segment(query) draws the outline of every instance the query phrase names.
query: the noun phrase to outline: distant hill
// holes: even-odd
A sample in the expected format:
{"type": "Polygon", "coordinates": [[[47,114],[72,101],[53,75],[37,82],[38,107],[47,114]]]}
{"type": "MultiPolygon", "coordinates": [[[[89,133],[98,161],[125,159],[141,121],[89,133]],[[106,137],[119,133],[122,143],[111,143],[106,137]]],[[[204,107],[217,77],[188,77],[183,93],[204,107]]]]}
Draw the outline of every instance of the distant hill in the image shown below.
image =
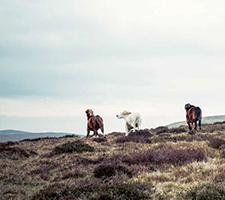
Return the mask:
{"type": "MultiPolygon", "coordinates": [[[[203,117],[202,122],[204,124],[219,122],[225,121],[225,115],[220,115],[216,116],[211,116],[203,117]]],[[[181,121],[177,122],[166,125],[168,128],[172,128],[181,126],[182,125],[187,125],[187,122],[185,121],[181,121]]]]}
{"type": "Polygon", "coordinates": [[[6,135],[9,136],[7,135],[20,134],[31,134],[31,132],[22,131],[18,130],[14,130],[8,129],[10,130],[0,130],[0,135],[6,135]]]}
{"type": "Polygon", "coordinates": [[[43,132],[37,133],[24,131],[16,130],[0,130],[0,142],[13,141],[17,141],[27,139],[31,139],[43,137],[61,137],[67,135],[75,135],[80,137],[84,137],[82,136],[84,135],[71,133],[61,132],[43,132]]]}

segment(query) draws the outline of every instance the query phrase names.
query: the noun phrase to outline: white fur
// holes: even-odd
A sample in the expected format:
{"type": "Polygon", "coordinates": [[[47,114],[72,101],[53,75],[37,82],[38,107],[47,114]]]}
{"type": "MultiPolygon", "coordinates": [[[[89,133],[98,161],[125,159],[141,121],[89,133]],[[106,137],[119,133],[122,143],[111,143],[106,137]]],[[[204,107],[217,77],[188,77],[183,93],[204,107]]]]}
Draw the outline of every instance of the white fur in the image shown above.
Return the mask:
{"type": "Polygon", "coordinates": [[[135,131],[136,127],[139,131],[140,130],[141,122],[142,120],[140,114],[136,112],[130,112],[125,110],[118,115],[115,116],[120,119],[124,119],[126,123],[125,126],[126,134],[125,132],[126,137],[131,131],[135,131]],[[128,123],[132,128],[129,132],[128,125],[128,123]]]}

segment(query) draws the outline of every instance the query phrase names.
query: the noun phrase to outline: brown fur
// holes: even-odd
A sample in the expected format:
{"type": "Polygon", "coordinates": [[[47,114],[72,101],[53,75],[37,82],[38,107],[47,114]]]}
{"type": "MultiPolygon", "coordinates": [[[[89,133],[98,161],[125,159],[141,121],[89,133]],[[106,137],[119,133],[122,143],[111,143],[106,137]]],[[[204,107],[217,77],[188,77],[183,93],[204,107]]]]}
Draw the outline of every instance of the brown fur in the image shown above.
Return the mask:
{"type": "Polygon", "coordinates": [[[92,110],[90,109],[89,109],[85,111],[87,116],[87,137],[89,137],[90,131],[93,131],[95,136],[99,135],[98,134],[98,129],[101,129],[101,131],[104,135],[104,128],[103,119],[98,115],[95,116],[92,110]]]}
{"type": "Polygon", "coordinates": [[[199,121],[199,128],[201,131],[201,124],[202,116],[202,112],[200,108],[199,107],[195,107],[195,106],[188,103],[188,104],[185,105],[186,115],[186,120],[189,127],[190,132],[192,129],[191,124],[195,123],[195,130],[197,130],[197,121],[199,121]],[[197,117],[196,114],[196,108],[199,109],[200,112],[197,117]]]}

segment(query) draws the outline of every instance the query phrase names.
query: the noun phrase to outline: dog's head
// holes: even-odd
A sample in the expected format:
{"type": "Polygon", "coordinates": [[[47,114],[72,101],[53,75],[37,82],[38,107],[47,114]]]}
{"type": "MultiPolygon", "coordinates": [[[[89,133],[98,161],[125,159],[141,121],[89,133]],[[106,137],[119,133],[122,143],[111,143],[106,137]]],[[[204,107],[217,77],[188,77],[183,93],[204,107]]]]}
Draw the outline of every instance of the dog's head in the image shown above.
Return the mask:
{"type": "Polygon", "coordinates": [[[89,117],[94,116],[93,110],[91,109],[87,109],[85,112],[88,118],[89,117]]]}
{"type": "Polygon", "coordinates": [[[117,115],[115,116],[120,119],[121,119],[131,114],[131,112],[126,110],[122,111],[124,112],[121,112],[117,115]]]}
{"type": "Polygon", "coordinates": [[[184,107],[187,112],[191,107],[192,107],[190,103],[185,104],[185,107],[184,107]]]}

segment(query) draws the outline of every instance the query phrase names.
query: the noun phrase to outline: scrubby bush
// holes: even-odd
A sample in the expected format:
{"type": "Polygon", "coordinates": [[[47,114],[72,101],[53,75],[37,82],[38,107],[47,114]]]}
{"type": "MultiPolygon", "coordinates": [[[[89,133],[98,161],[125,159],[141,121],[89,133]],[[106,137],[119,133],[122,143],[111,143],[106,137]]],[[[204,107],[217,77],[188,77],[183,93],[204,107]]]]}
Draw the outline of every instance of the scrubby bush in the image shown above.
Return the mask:
{"type": "Polygon", "coordinates": [[[133,164],[156,164],[158,165],[163,164],[182,165],[186,163],[192,162],[195,161],[200,161],[204,159],[205,157],[204,151],[201,149],[175,149],[168,147],[165,148],[157,150],[153,148],[153,149],[148,150],[147,152],[143,152],[136,154],[130,155],[126,155],[122,158],[124,163],[133,164]]]}
{"type": "Polygon", "coordinates": [[[45,137],[41,137],[30,139],[31,138],[20,140],[24,142],[25,141],[33,142],[34,141],[40,141],[48,139],[53,139],[60,138],[58,139],[65,138],[70,138],[75,137],[79,138],[79,136],[73,134],[67,135],[59,137],[47,137],[49,136],[45,137]]]}
{"type": "Polygon", "coordinates": [[[180,133],[187,132],[187,128],[184,126],[180,126],[176,128],[169,128],[166,126],[160,126],[154,129],[151,129],[151,131],[152,131],[158,135],[162,134],[163,133],[180,133]]]}
{"type": "Polygon", "coordinates": [[[182,133],[187,132],[187,128],[183,127],[185,126],[181,126],[176,128],[171,128],[169,129],[169,133],[182,133]]]}
{"type": "Polygon", "coordinates": [[[133,136],[148,138],[153,137],[153,134],[149,131],[151,130],[145,129],[143,130],[136,131],[138,130],[134,131],[131,131],[133,132],[129,133],[128,137],[135,137],[133,136]]]}
{"type": "Polygon", "coordinates": [[[146,185],[138,183],[118,183],[112,184],[108,183],[102,184],[98,182],[97,183],[93,183],[85,185],[76,186],[70,187],[65,187],[64,185],[56,184],[48,187],[40,191],[34,195],[33,194],[32,200],[41,200],[46,199],[50,200],[69,199],[76,199],[99,200],[130,200],[149,199],[153,189],[152,185],[146,185]]]}
{"type": "Polygon", "coordinates": [[[48,164],[44,164],[30,171],[29,174],[30,175],[33,177],[38,175],[39,176],[44,180],[49,180],[51,176],[55,169],[57,169],[57,170],[61,167],[60,164],[52,161],[52,162],[48,164]]]}
{"type": "Polygon", "coordinates": [[[190,190],[187,190],[183,196],[184,199],[201,200],[224,200],[225,198],[225,189],[224,184],[212,184],[208,183],[206,184],[205,184],[191,188],[190,190]]]}
{"type": "Polygon", "coordinates": [[[17,160],[21,158],[26,158],[37,155],[37,153],[35,151],[31,150],[18,147],[11,147],[7,145],[8,146],[0,146],[0,158],[5,158],[15,160],[17,160]]]}
{"type": "MultiPolygon", "coordinates": [[[[214,181],[217,182],[221,182],[225,181],[225,168],[223,173],[223,171],[215,175],[214,181]]],[[[225,185],[224,186],[225,188],[225,185]]]]}
{"type": "Polygon", "coordinates": [[[106,135],[108,136],[121,137],[125,135],[125,133],[119,132],[113,132],[106,135]]]}
{"type": "Polygon", "coordinates": [[[152,135],[148,129],[146,129],[144,130],[134,131],[128,134],[130,135],[122,137],[121,137],[115,140],[116,143],[135,142],[138,143],[149,143],[149,138],[153,137],[153,133],[152,135]]]}
{"type": "Polygon", "coordinates": [[[225,130],[225,123],[223,122],[217,122],[213,124],[203,124],[202,127],[202,131],[205,132],[213,133],[215,131],[220,131],[225,130]]]}
{"type": "Polygon", "coordinates": [[[98,165],[94,170],[94,176],[97,178],[103,178],[103,179],[111,177],[117,174],[118,173],[123,173],[129,176],[130,177],[132,177],[132,172],[127,166],[123,165],[119,165],[114,163],[108,164],[103,163],[103,164],[98,165]]]}
{"type": "Polygon", "coordinates": [[[225,144],[225,140],[217,138],[212,138],[214,139],[209,140],[209,146],[213,148],[218,149],[220,148],[220,146],[225,144]]]}
{"type": "Polygon", "coordinates": [[[85,175],[85,174],[78,170],[74,170],[74,171],[65,172],[62,177],[62,179],[77,178],[86,176],[85,175]]]}
{"type": "Polygon", "coordinates": [[[84,152],[92,152],[94,151],[94,147],[90,146],[91,145],[86,144],[82,141],[81,140],[77,140],[73,142],[69,142],[65,143],[64,144],[60,146],[56,146],[50,154],[50,156],[52,156],[64,153],[70,153],[75,152],[79,153],[84,152]]]}
{"type": "Polygon", "coordinates": [[[0,148],[3,148],[15,145],[20,144],[17,142],[11,141],[7,141],[9,142],[0,143],[0,148]]]}
{"type": "Polygon", "coordinates": [[[148,143],[159,143],[172,142],[187,141],[189,142],[195,140],[195,138],[193,137],[187,136],[189,135],[184,135],[172,136],[169,134],[160,134],[159,136],[155,137],[152,138],[148,140],[148,143]]]}
{"type": "Polygon", "coordinates": [[[225,150],[222,150],[221,153],[221,158],[225,158],[225,150]]]}
{"type": "Polygon", "coordinates": [[[141,143],[145,143],[146,142],[146,138],[137,136],[123,136],[125,137],[121,137],[115,140],[115,143],[119,143],[132,142],[141,143]]]}
{"type": "Polygon", "coordinates": [[[100,137],[98,138],[94,138],[93,141],[99,143],[106,142],[107,140],[108,139],[104,137],[100,137]]]}
{"type": "Polygon", "coordinates": [[[151,129],[151,131],[158,135],[162,133],[164,133],[168,132],[169,128],[166,126],[160,126],[158,127],[157,127],[153,129],[151,129]]]}

